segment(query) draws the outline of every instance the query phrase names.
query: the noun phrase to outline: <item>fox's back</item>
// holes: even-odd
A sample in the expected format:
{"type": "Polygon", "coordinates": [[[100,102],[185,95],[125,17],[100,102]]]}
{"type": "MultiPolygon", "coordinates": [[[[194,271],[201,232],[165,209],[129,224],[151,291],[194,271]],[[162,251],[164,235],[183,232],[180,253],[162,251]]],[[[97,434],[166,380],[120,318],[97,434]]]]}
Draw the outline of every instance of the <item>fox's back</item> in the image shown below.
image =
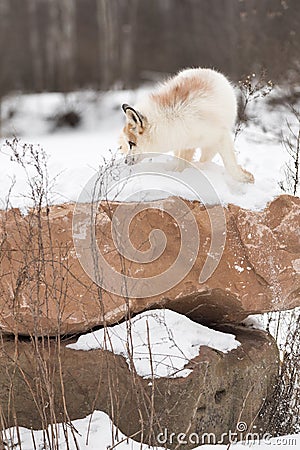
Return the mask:
{"type": "Polygon", "coordinates": [[[185,120],[209,120],[210,116],[214,121],[221,122],[225,126],[232,127],[236,118],[237,106],[236,97],[233,88],[225,76],[211,69],[206,69],[199,68],[195,69],[187,69],[167,81],[150,94],[148,106],[153,111],[147,111],[148,115],[153,113],[168,118],[176,120],[182,118],[185,120]]]}

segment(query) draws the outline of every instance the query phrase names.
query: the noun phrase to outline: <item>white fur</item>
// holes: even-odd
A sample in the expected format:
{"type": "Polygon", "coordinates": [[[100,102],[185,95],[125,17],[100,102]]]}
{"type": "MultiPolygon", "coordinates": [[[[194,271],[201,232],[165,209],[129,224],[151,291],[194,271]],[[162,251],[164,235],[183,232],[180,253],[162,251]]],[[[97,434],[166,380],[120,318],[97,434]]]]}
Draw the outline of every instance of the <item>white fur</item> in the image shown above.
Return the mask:
{"type": "MultiPolygon", "coordinates": [[[[123,133],[121,140],[121,149],[127,153],[136,154],[140,153],[155,152],[163,153],[171,151],[177,156],[191,162],[196,148],[201,147],[201,162],[210,161],[216,153],[220,154],[227,170],[235,180],[246,182],[254,182],[253,176],[238,165],[235,156],[232,135],[232,129],[236,121],[237,107],[237,102],[233,87],[224,75],[211,69],[186,69],[157,88],[154,92],[156,99],[161,95],[165,95],[173,84],[181,81],[189,86],[189,77],[200,77],[204,88],[192,92],[187,101],[174,102],[171,107],[163,107],[149,95],[133,107],[143,118],[143,129],[141,133],[135,128],[136,145],[130,151],[128,145],[128,137],[123,133]]],[[[183,169],[182,162],[177,169],[183,169]]]]}

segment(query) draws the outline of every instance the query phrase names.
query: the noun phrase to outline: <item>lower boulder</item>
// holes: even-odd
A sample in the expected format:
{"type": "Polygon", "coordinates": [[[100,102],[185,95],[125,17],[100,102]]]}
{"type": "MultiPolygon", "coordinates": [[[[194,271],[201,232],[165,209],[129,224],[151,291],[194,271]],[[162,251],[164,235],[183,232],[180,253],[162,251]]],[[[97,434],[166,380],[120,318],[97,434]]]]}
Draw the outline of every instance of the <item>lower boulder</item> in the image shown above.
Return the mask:
{"type": "Polygon", "coordinates": [[[237,434],[237,438],[241,438],[243,432],[253,430],[256,418],[265,399],[271,397],[278,372],[278,349],[272,337],[266,332],[238,326],[219,327],[220,331],[232,333],[242,345],[226,354],[202,345],[199,355],[186,365],[193,371],[185,378],[162,378],[144,379],[131,370],[123,357],[104,350],[77,351],[66,347],[75,339],[62,340],[50,339],[17,340],[3,335],[0,351],[0,402],[2,426],[7,427],[17,425],[36,429],[45,428],[48,423],[67,422],[84,417],[97,409],[107,413],[124,434],[137,440],[170,448],[192,448],[203,442],[217,443],[230,441],[229,432],[237,434]]]}

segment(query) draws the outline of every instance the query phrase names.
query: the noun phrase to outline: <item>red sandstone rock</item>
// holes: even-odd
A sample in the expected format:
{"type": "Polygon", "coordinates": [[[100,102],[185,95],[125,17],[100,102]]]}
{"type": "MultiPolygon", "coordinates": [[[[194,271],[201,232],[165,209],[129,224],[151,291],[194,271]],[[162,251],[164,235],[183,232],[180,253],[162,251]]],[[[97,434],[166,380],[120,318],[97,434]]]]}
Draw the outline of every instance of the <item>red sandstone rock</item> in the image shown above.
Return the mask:
{"type": "MultiPolygon", "coordinates": [[[[175,310],[203,323],[238,322],[251,314],[290,309],[300,305],[300,198],[285,195],[279,197],[260,212],[245,210],[233,205],[224,208],[226,219],[226,243],[222,257],[215,271],[207,281],[199,284],[199,276],[210,249],[211,237],[210,220],[206,208],[197,202],[184,202],[192,212],[198,227],[200,238],[199,250],[192,268],[182,281],[158,295],[148,296],[147,289],[141,289],[146,298],[128,298],[126,289],[123,297],[107,292],[97,286],[85,272],[76,255],[72,235],[73,204],[56,206],[24,216],[16,209],[0,213],[0,324],[3,332],[25,334],[50,335],[82,332],[104,323],[111,324],[123,319],[128,312],[136,313],[149,308],[165,307],[175,310]]],[[[145,204],[147,210],[138,213],[128,229],[133,247],[142,251],[150,250],[149,233],[156,228],[163,230],[167,238],[166,248],[159,257],[150,263],[137,263],[121,258],[115,247],[111,234],[111,218],[119,204],[103,202],[98,213],[96,230],[98,246],[110,266],[123,273],[136,278],[144,277],[149,279],[149,289],[153,287],[153,276],[161,274],[173,264],[180,250],[181,239],[180,230],[170,215],[160,210],[169,207],[174,198],[145,204]]],[[[137,208],[137,204],[129,203],[124,205],[122,213],[125,222],[127,215],[137,208]]],[[[190,235],[189,240],[192,253],[195,236],[190,235]]],[[[109,281],[114,287],[115,281],[113,277],[109,281]]],[[[210,207],[208,212],[213,213],[215,207],[210,207]]]]}

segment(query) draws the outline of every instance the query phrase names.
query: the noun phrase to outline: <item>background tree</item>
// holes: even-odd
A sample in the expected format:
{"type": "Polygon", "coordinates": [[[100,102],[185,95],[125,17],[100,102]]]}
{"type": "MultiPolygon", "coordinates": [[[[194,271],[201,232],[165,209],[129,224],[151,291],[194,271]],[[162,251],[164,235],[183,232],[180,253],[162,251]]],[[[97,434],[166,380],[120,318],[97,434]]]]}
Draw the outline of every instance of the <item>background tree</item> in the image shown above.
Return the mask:
{"type": "Polygon", "coordinates": [[[299,36],[300,4],[298,0],[99,0],[0,0],[0,22],[1,88],[4,93],[14,90],[33,91],[47,90],[68,91],[84,87],[107,89],[117,86],[132,87],[142,82],[158,78],[163,74],[173,73],[181,68],[189,66],[209,66],[219,69],[237,81],[247,74],[258,71],[267,66],[269,77],[276,81],[299,81],[300,40],[299,36]]]}

